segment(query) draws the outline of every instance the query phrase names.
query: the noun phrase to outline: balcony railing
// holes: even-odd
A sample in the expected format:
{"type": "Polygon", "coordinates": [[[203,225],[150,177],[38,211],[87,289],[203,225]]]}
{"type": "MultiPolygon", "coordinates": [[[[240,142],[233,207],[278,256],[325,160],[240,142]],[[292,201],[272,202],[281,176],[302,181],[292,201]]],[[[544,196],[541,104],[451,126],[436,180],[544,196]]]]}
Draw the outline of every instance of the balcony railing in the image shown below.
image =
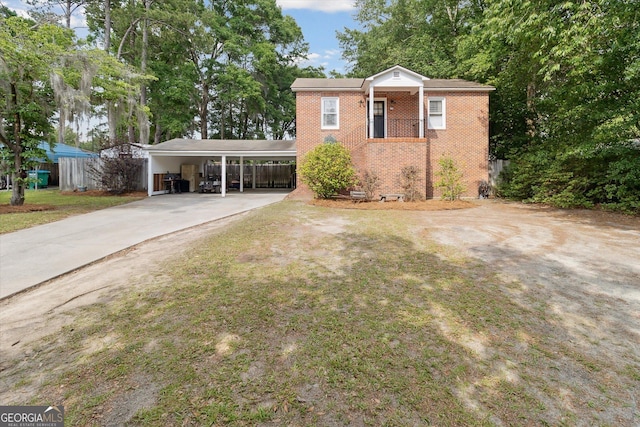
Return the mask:
{"type": "Polygon", "coordinates": [[[367,120],[367,133],[370,138],[420,138],[420,127],[424,125],[424,120],[416,119],[390,119],[374,118],[374,131],[373,135],[370,135],[370,120],[367,120]]]}

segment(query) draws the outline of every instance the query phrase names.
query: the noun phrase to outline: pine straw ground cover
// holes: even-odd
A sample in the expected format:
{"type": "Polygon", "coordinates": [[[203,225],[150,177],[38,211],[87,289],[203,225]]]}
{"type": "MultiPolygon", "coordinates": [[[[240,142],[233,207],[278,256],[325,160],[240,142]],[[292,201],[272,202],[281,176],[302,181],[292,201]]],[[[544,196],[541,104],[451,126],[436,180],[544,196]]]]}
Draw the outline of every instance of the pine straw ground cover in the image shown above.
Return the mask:
{"type": "Polygon", "coordinates": [[[148,281],[129,283],[130,291],[111,301],[83,309],[75,315],[73,324],[47,338],[3,385],[18,392],[32,389],[31,403],[51,402],[64,405],[67,425],[220,425],[387,425],[392,426],[559,425],[631,425],[629,393],[640,380],[640,370],[632,364],[620,364],[564,340],[563,324],[548,311],[544,298],[527,292],[518,282],[504,282],[489,266],[431,242],[417,212],[390,210],[378,211],[324,208],[290,200],[255,211],[198,241],[185,255],[168,263],[148,281]]]}

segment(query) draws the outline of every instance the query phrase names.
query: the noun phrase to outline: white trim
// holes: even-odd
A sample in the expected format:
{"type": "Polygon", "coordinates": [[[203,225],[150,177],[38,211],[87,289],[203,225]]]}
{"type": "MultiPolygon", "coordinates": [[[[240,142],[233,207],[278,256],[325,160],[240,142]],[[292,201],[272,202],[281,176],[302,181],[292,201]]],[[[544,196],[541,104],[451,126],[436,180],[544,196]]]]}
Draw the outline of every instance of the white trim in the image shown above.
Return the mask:
{"type": "Polygon", "coordinates": [[[428,125],[428,129],[441,130],[446,129],[446,97],[428,97],[427,100],[428,125]],[[438,126],[433,126],[431,122],[431,115],[432,117],[430,106],[431,101],[440,101],[442,106],[442,110],[441,115],[437,115],[442,118],[442,124],[438,126]]]}
{"type": "Polygon", "coordinates": [[[424,91],[420,89],[418,98],[419,124],[419,138],[423,138],[425,137],[424,133],[424,127],[425,129],[424,122],[425,118],[424,113],[424,91]]]}
{"type": "Polygon", "coordinates": [[[413,71],[403,67],[399,65],[394,65],[396,66],[391,67],[376,74],[365,79],[367,81],[372,81],[383,75],[390,73],[392,74],[393,71],[400,71],[407,75],[410,75],[416,78],[423,80],[431,80],[427,77],[419,74],[413,71]]]}
{"type": "MultiPolygon", "coordinates": [[[[165,157],[213,157],[218,157],[224,155],[231,157],[238,157],[242,156],[250,159],[254,157],[273,157],[277,158],[282,157],[290,157],[295,158],[297,153],[296,151],[189,151],[167,150],[161,151],[152,151],[150,156],[165,157]]],[[[251,142],[249,139],[247,142],[251,142]]]]}
{"type": "Polygon", "coordinates": [[[340,97],[321,97],[320,119],[321,121],[321,129],[326,130],[336,130],[340,128],[339,124],[340,124],[340,97]],[[335,111],[336,119],[336,125],[325,125],[324,120],[326,114],[335,114],[333,113],[325,113],[325,100],[334,100],[336,104],[336,113],[335,111]]]}

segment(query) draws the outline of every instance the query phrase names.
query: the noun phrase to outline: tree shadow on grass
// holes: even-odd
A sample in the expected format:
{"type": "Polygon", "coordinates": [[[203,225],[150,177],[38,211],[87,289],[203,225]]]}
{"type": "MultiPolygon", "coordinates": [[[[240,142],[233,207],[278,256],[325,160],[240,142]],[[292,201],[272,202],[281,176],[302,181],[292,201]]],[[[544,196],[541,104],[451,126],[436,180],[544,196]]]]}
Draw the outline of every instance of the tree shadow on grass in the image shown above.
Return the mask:
{"type": "MultiPolygon", "coordinates": [[[[637,423],[637,407],[628,396],[638,391],[638,349],[632,345],[637,318],[624,327],[621,320],[632,315],[637,306],[573,287],[562,293],[547,293],[548,288],[574,272],[554,260],[539,259],[504,248],[494,263],[450,257],[433,245],[418,245],[401,232],[360,227],[361,215],[343,213],[322,221],[300,217],[294,225],[280,216],[253,217],[227,231],[227,241],[217,236],[166,268],[172,286],[147,286],[110,305],[96,306],[84,312],[84,318],[44,345],[39,358],[23,365],[22,382],[41,382],[42,374],[28,369],[43,362],[52,372],[32,399],[59,398],[77,425],[121,413],[134,414],[129,423],[154,425],[187,424],[279,425],[286,424],[351,425],[452,425],[603,424],[632,425],[637,423]],[[157,400],[133,412],[115,408],[131,390],[144,387],[153,390],[157,400]],[[525,262],[522,276],[505,277],[497,260],[525,262]],[[557,277],[552,284],[546,275],[533,275],[534,268],[557,277]],[[232,246],[229,235],[245,243],[232,246]],[[597,310],[585,302],[595,297],[597,310]]],[[[593,283],[588,276],[576,280],[593,283]]]]}

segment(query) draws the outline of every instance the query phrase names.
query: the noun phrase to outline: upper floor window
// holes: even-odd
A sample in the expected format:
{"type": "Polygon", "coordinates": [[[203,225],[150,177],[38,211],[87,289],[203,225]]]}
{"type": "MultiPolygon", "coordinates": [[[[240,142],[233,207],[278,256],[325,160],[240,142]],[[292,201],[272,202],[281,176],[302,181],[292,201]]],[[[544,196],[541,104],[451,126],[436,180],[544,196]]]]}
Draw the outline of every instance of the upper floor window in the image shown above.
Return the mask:
{"type": "Polygon", "coordinates": [[[322,101],[322,129],[339,129],[339,98],[335,97],[323,97],[321,103],[322,101]]]}
{"type": "Polygon", "coordinates": [[[446,129],[446,105],[444,97],[430,97],[428,100],[429,109],[428,110],[428,129],[446,129]]]}

